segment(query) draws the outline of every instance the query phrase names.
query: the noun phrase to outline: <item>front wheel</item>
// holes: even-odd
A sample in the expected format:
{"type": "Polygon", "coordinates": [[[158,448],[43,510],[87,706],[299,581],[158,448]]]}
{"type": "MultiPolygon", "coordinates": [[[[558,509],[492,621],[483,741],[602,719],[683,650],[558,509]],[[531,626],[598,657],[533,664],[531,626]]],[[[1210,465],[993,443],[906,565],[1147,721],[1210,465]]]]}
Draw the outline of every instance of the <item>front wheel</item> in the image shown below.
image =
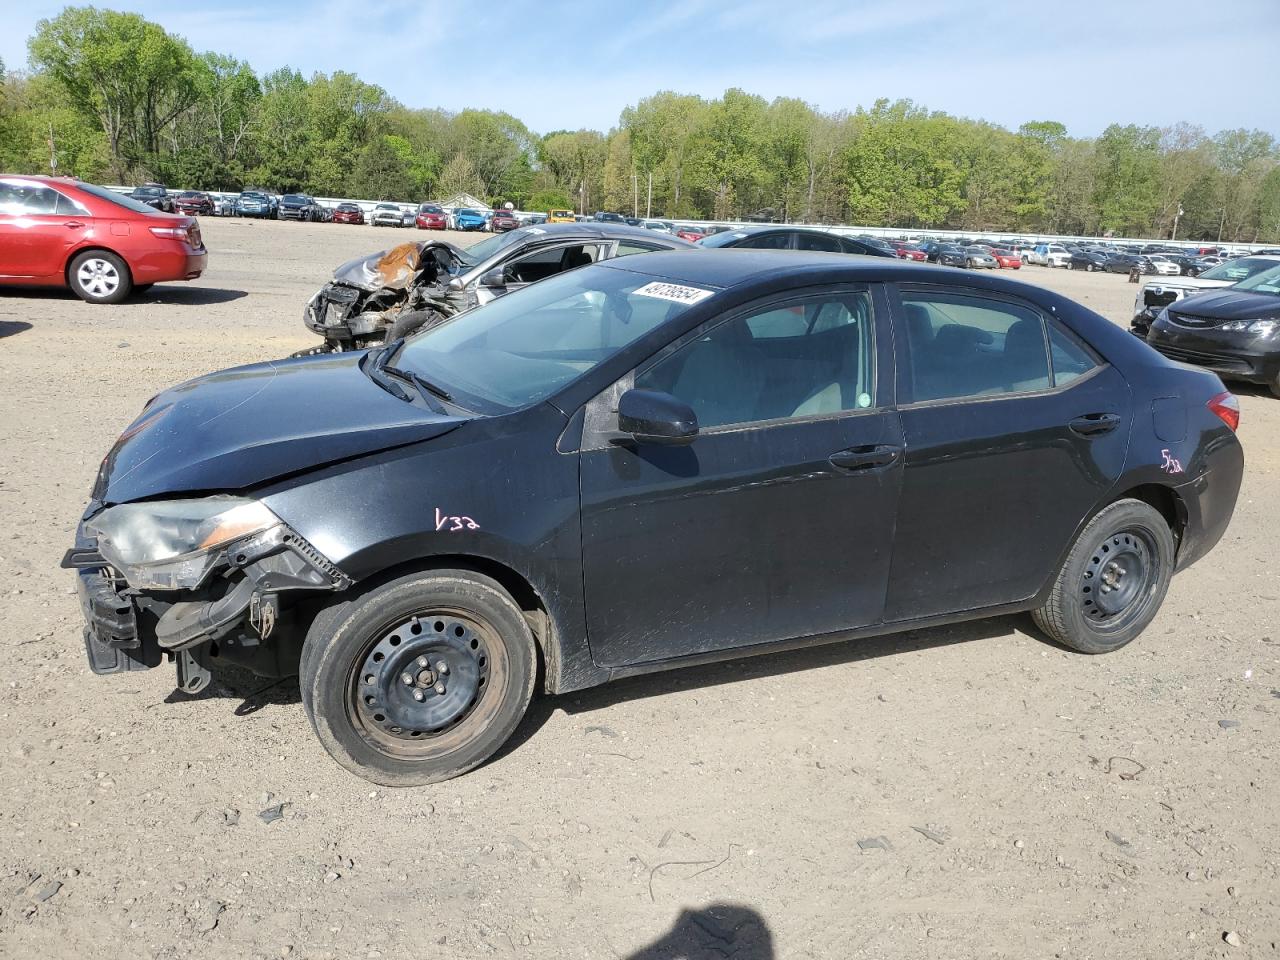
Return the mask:
{"type": "Polygon", "coordinates": [[[1036,625],[1054,640],[1078,652],[1093,654],[1110,652],[1126,645],[1146,628],[1164,600],[1173,571],[1176,551],[1173,535],[1164,517],[1147,503],[1127,498],[1104,507],[1087,525],[1065,560],[1044,606],[1032,611],[1036,625]]]}
{"type": "Polygon", "coordinates": [[[73,260],[68,270],[68,280],[73,291],[85,302],[97,304],[115,304],[125,300],[132,288],[132,280],[128,267],[120,257],[105,251],[95,250],[82,253],[73,260]]]}
{"type": "Polygon", "coordinates": [[[403,576],[320,613],[307,635],[298,672],[304,708],[322,745],[339,764],[364,779],[387,786],[410,786],[437,782],[463,774],[489,759],[512,734],[531,700],[536,673],[536,648],[528,624],[514,601],[494,580],[468,570],[434,570],[403,576]]]}
{"type": "Polygon", "coordinates": [[[424,310],[408,311],[399,315],[388,329],[386,336],[388,342],[401,338],[425,329],[430,329],[448,318],[437,310],[424,310]]]}

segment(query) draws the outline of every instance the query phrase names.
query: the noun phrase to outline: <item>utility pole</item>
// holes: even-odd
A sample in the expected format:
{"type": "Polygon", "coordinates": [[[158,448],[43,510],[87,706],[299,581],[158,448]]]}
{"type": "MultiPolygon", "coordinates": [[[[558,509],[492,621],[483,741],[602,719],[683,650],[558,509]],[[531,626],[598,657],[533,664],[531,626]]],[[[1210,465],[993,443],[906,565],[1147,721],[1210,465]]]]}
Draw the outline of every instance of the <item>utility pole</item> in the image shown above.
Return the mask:
{"type": "Polygon", "coordinates": [[[638,217],[638,174],[633,164],[633,217],[638,217]]]}
{"type": "Polygon", "coordinates": [[[1171,240],[1176,240],[1177,231],[1180,217],[1184,214],[1183,206],[1179,202],[1173,225],[1171,240]]]}
{"type": "Polygon", "coordinates": [[[652,196],[652,172],[650,171],[648,175],[648,189],[646,207],[646,219],[651,218],[652,196]]]}
{"type": "Polygon", "coordinates": [[[50,166],[51,172],[56,173],[57,166],[56,149],[53,125],[50,120],[49,127],[49,135],[48,142],[50,150],[50,166]]]}

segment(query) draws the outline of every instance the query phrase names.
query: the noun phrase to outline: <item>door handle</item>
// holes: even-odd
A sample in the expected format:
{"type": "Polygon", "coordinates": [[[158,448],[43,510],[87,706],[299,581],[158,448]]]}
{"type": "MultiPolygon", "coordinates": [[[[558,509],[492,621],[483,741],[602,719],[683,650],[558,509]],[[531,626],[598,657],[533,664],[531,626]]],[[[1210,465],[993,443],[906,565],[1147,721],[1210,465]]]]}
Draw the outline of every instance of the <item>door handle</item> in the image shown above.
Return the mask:
{"type": "Polygon", "coordinates": [[[1111,432],[1119,425],[1121,418],[1117,413],[1094,413],[1077,417],[1069,421],[1069,427],[1076,434],[1085,437],[1096,436],[1111,432]]]}
{"type": "Polygon", "coordinates": [[[85,223],[74,220],[64,222],[63,226],[69,229],[80,229],[86,227],[85,223]]]}
{"type": "Polygon", "coordinates": [[[833,453],[828,459],[833,466],[845,472],[864,472],[888,466],[897,460],[901,452],[901,447],[887,445],[865,445],[850,448],[833,453]]]}

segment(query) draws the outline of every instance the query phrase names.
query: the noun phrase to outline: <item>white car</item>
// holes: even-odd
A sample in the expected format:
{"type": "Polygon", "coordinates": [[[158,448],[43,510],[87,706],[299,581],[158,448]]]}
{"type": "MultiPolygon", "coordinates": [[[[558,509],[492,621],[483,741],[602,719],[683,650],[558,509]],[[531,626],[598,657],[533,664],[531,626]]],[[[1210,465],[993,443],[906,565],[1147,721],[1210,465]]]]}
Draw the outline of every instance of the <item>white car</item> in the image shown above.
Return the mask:
{"type": "Polygon", "coordinates": [[[1072,257],[1063,245],[1050,243],[1037,245],[1025,255],[1024,261],[1031,264],[1036,264],[1051,267],[1066,267],[1072,257]]]}
{"type": "Polygon", "coordinates": [[[1229,286],[1280,263],[1280,255],[1255,255],[1222,262],[1195,277],[1181,276],[1171,280],[1151,280],[1141,287],[1135,299],[1133,324],[1135,328],[1147,326],[1163,308],[1176,301],[1205,289],[1229,286]]]}
{"type": "Polygon", "coordinates": [[[369,214],[368,221],[371,225],[376,226],[388,225],[398,227],[404,226],[404,215],[400,206],[394,203],[378,203],[369,214]]]}
{"type": "Polygon", "coordinates": [[[1149,254],[1148,258],[1154,266],[1157,274],[1161,276],[1181,276],[1181,267],[1175,262],[1160,254],[1149,254]]]}

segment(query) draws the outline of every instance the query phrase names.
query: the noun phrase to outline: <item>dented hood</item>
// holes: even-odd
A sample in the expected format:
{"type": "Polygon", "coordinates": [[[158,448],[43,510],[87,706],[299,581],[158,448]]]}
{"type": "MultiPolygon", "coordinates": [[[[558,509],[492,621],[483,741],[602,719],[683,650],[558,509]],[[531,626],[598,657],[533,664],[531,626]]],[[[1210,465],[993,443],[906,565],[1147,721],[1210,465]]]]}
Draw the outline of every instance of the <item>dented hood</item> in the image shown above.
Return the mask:
{"type": "Polygon", "coordinates": [[[355,287],[368,292],[386,289],[406,289],[417,274],[423,260],[433,248],[446,251],[449,257],[456,260],[462,261],[460,248],[443,241],[407,242],[390,249],[346,262],[337,268],[333,275],[333,281],[355,287]]]}
{"type": "Polygon", "coordinates": [[[118,440],[101,466],[92,499],[109,504],[187,492],[217,492],[242,490],[282,476],[442,435],[463,422],[462,418],[440,415],[392,396],[367,378],[358,365],[364,353],[346,353],[255,364],[226,370],[184,383],[157,395],[118,440]]]}

